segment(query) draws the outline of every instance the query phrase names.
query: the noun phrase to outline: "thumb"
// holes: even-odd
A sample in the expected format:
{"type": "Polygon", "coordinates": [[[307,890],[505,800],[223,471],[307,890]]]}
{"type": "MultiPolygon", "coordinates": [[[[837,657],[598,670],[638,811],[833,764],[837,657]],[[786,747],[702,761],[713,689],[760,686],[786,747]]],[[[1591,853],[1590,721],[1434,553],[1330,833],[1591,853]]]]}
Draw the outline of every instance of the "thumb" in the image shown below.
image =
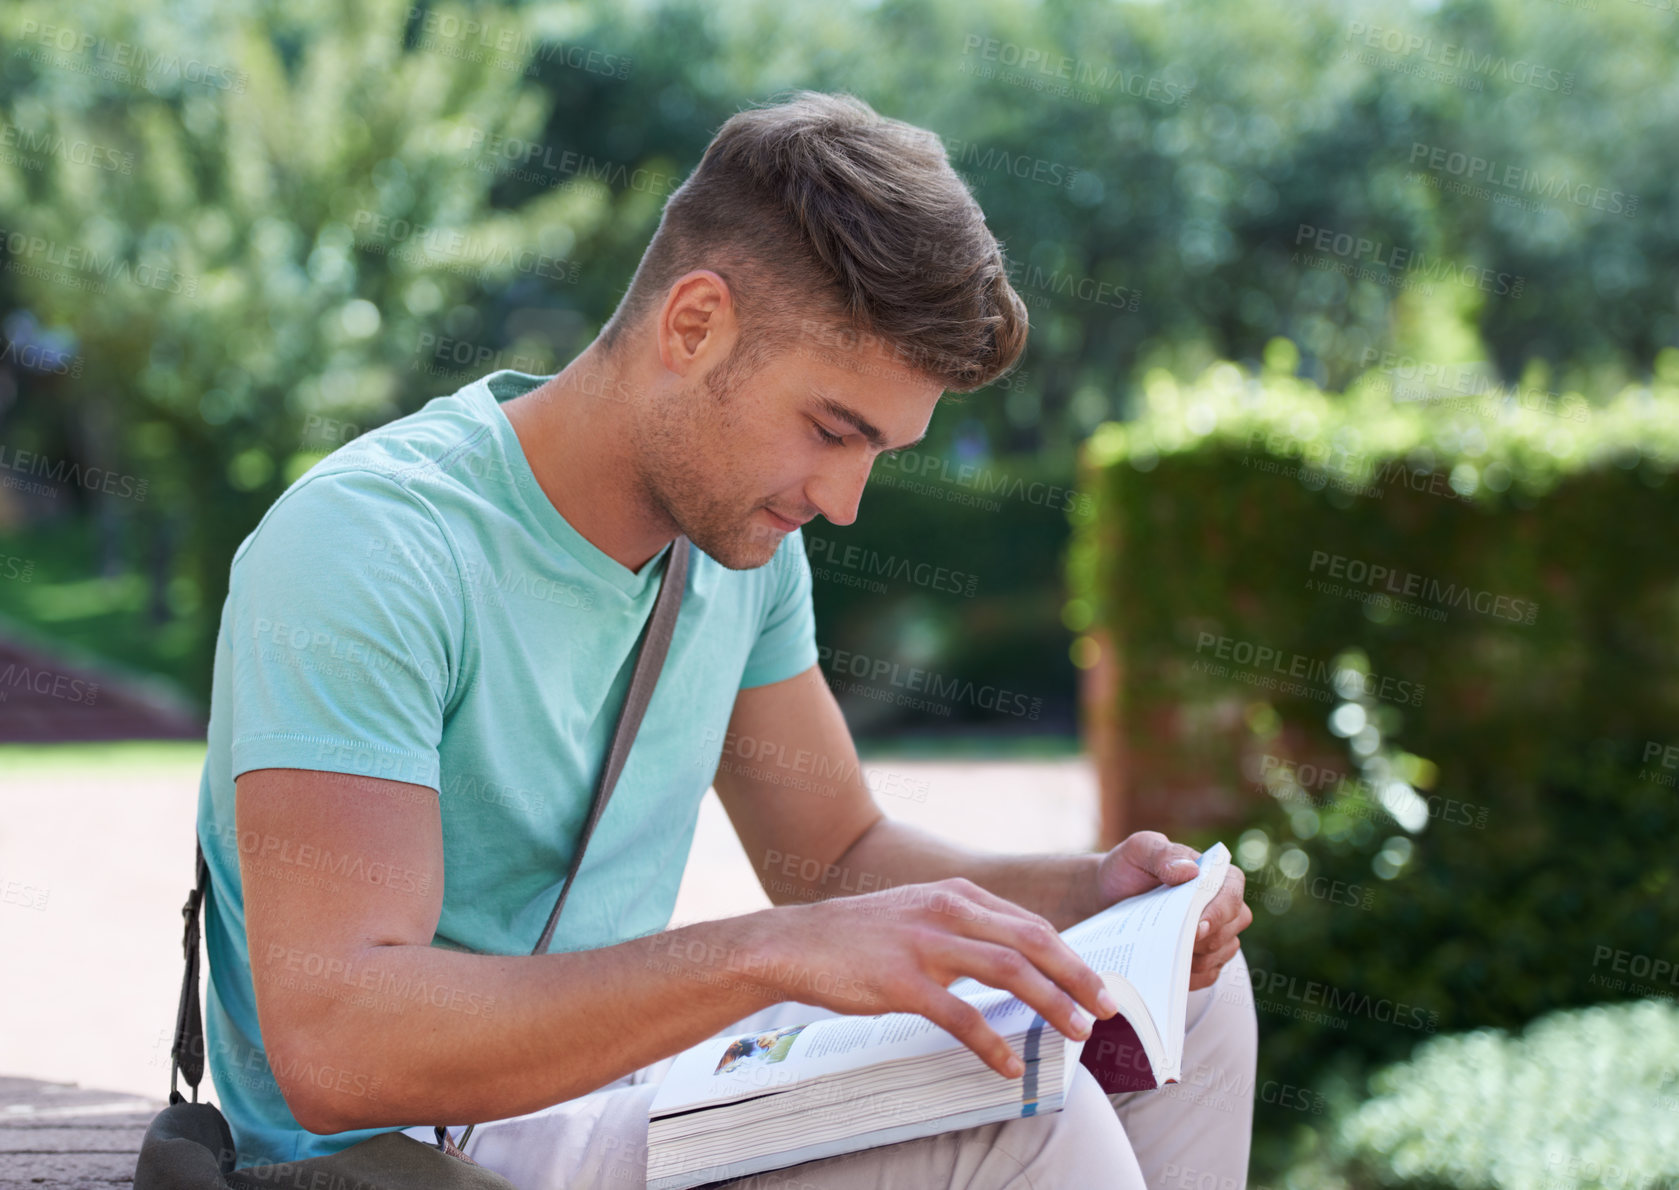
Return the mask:
{"type": "Polygon", "coordinates": [[[1144,831],[1132,836],[1130,842],[1133,848],[1132,863],[1164,884],[1175,885],[1194,878],[1199,870],[1196,861],[1198,853],[1188,846],[1172,842],[1160,832],[1144,831]]]}

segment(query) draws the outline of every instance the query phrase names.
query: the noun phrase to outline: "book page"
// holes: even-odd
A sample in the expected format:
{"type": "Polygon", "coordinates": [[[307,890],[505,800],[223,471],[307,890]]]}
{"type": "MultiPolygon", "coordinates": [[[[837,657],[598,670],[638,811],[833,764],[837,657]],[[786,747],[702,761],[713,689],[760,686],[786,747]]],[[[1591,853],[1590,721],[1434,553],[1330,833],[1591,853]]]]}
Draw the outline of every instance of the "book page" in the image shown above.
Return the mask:
{"type": "Polygon", "coordinates": [[[1178,979],[1176,969],[1185,922],[1199,903],[1204,904],[1221,887],[1229,853],[1221,842],[1208,849],[1200,858],[1201,873],[1197,878],[1175,886],[1161,886],[1118,902],[1062,933],[1069,946],[1096,971],[1121,975],[1135,988],[1164,1040],[1172,1020],[1173,988],[1178,979]]]}
{"type": "MultiPolygon", "coordinates": [[[[911,1013],[889,1013],[869,1016],[838,1016],[752,1034],[710,1039],[680,1054],[666,1075],[649,1111],[652,1117],[784,1090],[814,1078],[906,1058],[965,1048],[959,1040],[924,1017],[911,1013]]],[[[1027,1031],[1037,1013],[1010,993],[977,985],[979,990],[965,998],[981,1010],[989,1025],[1005,1037],[1027,1031]]]]}

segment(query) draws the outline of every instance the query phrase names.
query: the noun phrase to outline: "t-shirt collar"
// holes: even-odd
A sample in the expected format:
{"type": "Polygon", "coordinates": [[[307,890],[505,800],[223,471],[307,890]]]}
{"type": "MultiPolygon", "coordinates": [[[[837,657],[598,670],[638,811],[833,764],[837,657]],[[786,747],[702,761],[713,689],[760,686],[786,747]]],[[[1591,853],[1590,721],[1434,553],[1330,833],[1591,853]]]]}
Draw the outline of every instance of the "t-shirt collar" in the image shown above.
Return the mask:
{"type": "Polygon", "coordinates": [[[517,435],[500,404],[533,390],[552,377],[529,374],[507,368],[487,374],[468,388],[491,409],[493,429],[507,461],[517,491],[529,514],[560,547],[601,579],[634,600],[646,592],[653,579],[662,572],[662,561],[670,552],[670,542],[638,571],[633,571],[600,549],[567,521],[544,492],[536,478],[517,435]]]}

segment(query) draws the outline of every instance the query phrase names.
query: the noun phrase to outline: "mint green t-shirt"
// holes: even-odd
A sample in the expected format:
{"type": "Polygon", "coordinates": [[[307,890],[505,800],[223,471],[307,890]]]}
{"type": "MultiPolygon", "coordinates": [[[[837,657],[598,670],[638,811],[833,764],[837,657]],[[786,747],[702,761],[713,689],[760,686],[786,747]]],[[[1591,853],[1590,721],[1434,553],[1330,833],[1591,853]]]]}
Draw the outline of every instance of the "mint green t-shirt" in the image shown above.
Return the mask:
{"type": "MultiPolygon", "coordinates": [[[[424,876],[379,857],[237,834],[234,779],[248,770],[281,767],[360,774],[437,789],[444,847],[443,902],[434,945],[511,955],[531,952],[563,882],[628,684],[635,646],[656,596],[670,546],[634,573],[582,537],[544,496],[500,404],[546,379],[502,369],[334,451],[284,492],[235,554],[218,637],[198,828],[214,890],[206,911],[208,1063],[243,1166],[328,1154],[388,1128],[318,1136],[300,1128],[279,1093],[272,1069],[297,1058],[265,1052],[255,1011],[251,965],[272,964],[319,996],[394,1012],[421,999],[489,1020],[497,1006],[461,989],[385,984],[378,973],[331,970],[318,955],[247,953],[239,854],[283,879],[426,892],[424,876]]],[[[683,608],[651,703],[551,943],[551,952],[596,948],[667,928],[702,798],[716,769],[737,689],[781,681],[816,664],[810,569],[795,531],[763,568],[735,572],[693,549],[683,608]]],[[[380,1095],[378,1072],[337,1067],[317,1057],[300,1076],[354,1095],[380,1095]]]]}

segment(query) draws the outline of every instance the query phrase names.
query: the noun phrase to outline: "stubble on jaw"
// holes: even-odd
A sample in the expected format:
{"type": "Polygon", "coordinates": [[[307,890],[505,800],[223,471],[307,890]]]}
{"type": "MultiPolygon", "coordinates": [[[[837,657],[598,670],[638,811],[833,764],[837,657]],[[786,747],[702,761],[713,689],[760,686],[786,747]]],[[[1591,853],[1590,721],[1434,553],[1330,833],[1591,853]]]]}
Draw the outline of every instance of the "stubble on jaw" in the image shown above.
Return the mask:
{"type": "Polygon", "coordinates": [[[720,392],[707,380],[683,388],[668,404],[649,408],[638,423],[638,485],[651,503],[704,553],[731,570],[757,569],[771,561],[784,535],[753,518],[761,504],[741,504],[741,497],[751,490],[751,480],[709,471],[706,463],[727,462],[730,456],[706,459],[699,443],[709,438],[726,442],[740,439],[738,413],[729,400],[735,389],[720,392]]]}

